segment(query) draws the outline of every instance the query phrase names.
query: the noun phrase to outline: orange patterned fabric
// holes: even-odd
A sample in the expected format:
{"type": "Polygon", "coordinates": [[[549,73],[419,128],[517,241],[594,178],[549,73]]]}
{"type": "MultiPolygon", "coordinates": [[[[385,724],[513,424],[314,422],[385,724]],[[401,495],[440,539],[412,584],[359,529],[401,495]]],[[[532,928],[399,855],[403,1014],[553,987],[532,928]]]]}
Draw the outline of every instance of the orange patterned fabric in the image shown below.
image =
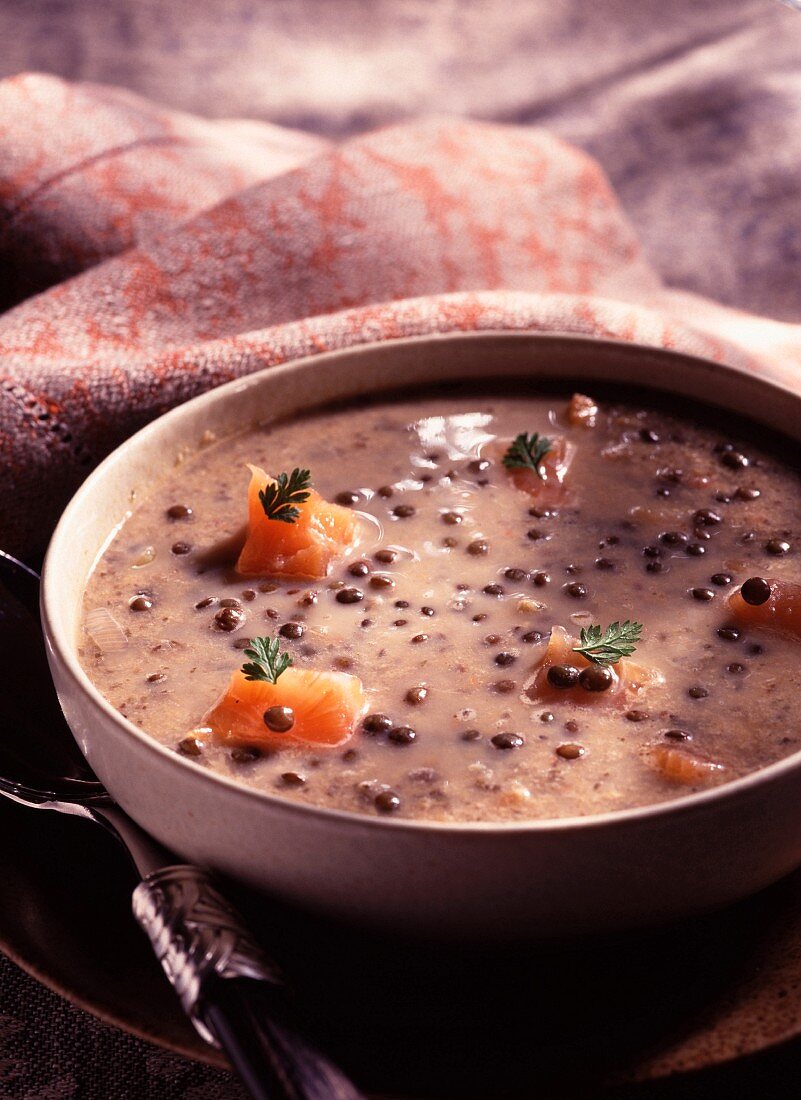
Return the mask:
{"type": "Polygon", "coordinates": [[[68,496],[93,465],[132,431],[172,406],[214,385],[278,362],[353,344],[433,332],[504,328],[588,333],[671,347],[787,377],[801,365],[801,339],[795,326],[757,319],[661,286],[596,162],[542,130],[434,118],[378,131],[337,146],[256,122],[211,123],[163,110],[128,93],[98,86],[71,86],[51,77],[25,76],[0,83],[0,301],[13,307],[0,317],[0,481],[5,489],[0,519],[0,547],[28,556],[39,552],[68,496]]]}

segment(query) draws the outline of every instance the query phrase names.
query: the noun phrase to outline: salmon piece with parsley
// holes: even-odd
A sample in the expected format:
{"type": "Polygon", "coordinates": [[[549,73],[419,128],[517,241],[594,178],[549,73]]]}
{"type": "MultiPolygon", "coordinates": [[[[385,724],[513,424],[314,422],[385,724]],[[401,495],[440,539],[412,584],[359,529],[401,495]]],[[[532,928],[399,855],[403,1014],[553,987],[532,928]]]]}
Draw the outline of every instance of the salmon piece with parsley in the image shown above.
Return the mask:
{"type": "Polygon", "coordinates": [[[550,439],[537,433],[530,435],[521,432],[504,452],[502,462],[511,481],[517,489],[527,494],[538,503],[545,505],[557,504],[565,496],[565,483],[576,448],[563,437],[550,439]]]}
{"type": "Polygon", "coordinates": [[[753,577],[745,581],[727,600],[728,608],[740,623],[770,630],[801,639],[801,584],[789,581],[753,577]]]}
{"type": "Polygon", "coordinates": [[[247,535],[237,563],[237,571],[244,576],[262,576],[320,578],[327,576],[333,562],[350,551],[359,542],[359,519],[350,509],[328,502],[310,487],[310,471],[298,469],[271,478],[261,467],[250,465],[251,477],[248,493],[248,512],[247,535]]]}
{"type": "Polygon", "coordinates": [[[339,672],[294,668],[289,654],[281,653],[277,639],[255,638],[244,654],[253,660],[232,674],[227,689],[203,718],[202,725],[210,729],[219,742],[235,745],[245,744],[268,749],[304,745],[322,748],[339,746],[350,739],[366,707],[365,693],[359,677],[339,672]]]}
{"type": "Polygon", "coordinates": [[[580,639],[573,638],[561,626],[554,627],[544,654],[533,676],[524,689],[526,696],[533,702],[553,703],[559,700],[582,705],[627,705],[642,689],[664,682],[660,672],[645,667],[630,659],[629,654],[633,652],[642,628],[639,623],[613,623],[604,633],[598,625],[582,630],[580,639]],[[595,689],[586,688],[587,676],[581,677],[585,670],[594,670],[589,682],[595,682],[595,689]],[[576,670],[565,674],[551,673],[551,669],[576,670]],[[558,686],[560,678],[567,685],[572,678],[573,686],[558,686]],[[576,647],[584,648],[587,655],[576,651],[576,647]]]}

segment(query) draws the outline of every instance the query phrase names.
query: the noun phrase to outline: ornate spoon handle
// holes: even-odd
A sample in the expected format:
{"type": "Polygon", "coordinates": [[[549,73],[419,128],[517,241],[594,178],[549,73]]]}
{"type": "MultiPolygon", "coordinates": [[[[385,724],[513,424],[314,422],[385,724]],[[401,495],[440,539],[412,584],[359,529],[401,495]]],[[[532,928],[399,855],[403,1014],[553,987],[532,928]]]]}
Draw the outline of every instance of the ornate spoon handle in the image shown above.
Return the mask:
{"type": "Polygon", "coordinates": [[[223,1049],[254,1100],[362,1100],[360,1093],[330,1062],[287,1027],[275,1020],[272,1007],[281,984],[277,971],[254,941],[238,913],[224,900],[207,873],[192,865],[173,865],[158,870],[144,878],[133,892],[133,913],[148,936],[156,954],[183,1007],[202,1039],[223,1049]]]}

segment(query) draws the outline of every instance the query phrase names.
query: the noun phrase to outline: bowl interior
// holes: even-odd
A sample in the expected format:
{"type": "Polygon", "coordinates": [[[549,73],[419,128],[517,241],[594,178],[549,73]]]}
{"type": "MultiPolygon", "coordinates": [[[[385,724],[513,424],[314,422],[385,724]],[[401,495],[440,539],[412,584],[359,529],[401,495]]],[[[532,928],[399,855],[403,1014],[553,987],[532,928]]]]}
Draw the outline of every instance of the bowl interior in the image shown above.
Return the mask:
{"type": "MultiPolygon", "coordinates": [[[[510,333],[483,333],[415,339],[372,345],[327,354],[264,370],[195,398],[142,429],[107,458],[86,481],[67,508],[54,534],[45,563],[42,591],[43,615],[48,641],[78,691],[89,693],[108,714],[160,754],[168,751],[117,714],[102,697],[81,668],[77,655],[82,595],[89,574],[111,538],[161,472],[193,453],[209,431],[219,438],[337,400],[371,397],[397,388],[443,382],[473,386],[480,380],[496,386],[505,379],[570,384],[617,383],[661,391],[698,403],[743,416],[797,441],[801,440],[801,396],[784,387],[730,367],[658,349],[582,338],[510,333]]],[[[712,791],[685,797],[682,802],[717,796],[754,779],[749,776],[712,791]]],[[[226,778],[211,773],[207,779],[245,790],[226,778]]],[[[274,796],[248,789],[253,796],[274,801],[274,796]]],[[[493,828],[523,828],[525,824],[493,824],[493,828]]],[[[754,775],[786,766],[788,758],[754,775]]],[[[192,767],[173,753],[168,754],[182,766],[192,767]]]]}

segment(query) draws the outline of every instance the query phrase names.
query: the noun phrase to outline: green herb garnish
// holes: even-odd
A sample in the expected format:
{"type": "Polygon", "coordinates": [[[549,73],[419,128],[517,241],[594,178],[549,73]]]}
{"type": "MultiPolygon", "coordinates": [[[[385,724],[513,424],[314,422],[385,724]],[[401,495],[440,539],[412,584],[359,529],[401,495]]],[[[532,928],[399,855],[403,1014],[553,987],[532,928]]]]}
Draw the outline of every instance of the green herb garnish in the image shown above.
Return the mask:
{"type": "Polygon", "coordinates": [[[259,490],[259,498],[267,518],[293,524],[301,514],[296,505],[304,503],[310,497],[310,470],[295,468],[290,474],[284,473],[279,474],[272,483],[268,483],[263,490],[259,490]]]}
{"type": "Polygon", "coordinates": [[[241,669],[247,681],[262,681],[275,684],[283,672],[293,664],[293,659],[289,653],[281,653],[279,640],[266,637],[251,638],[249,647],[244,650],[244,654],[253,660],[244,664],[241,669]]]}
{"type": "Polygon", "coordinates": [[[580,653],[595,664],[606,666],[616,663],[620,658],[628,656],[634,652],[643,628],[642,624],[627,620],[622,623],[618,621],[612,622],[603,633],[600,625],[592,625],[587,628],[582,628],[580,634],[580,644],[573,648],[574,652],[580,653]]]}
{"type": "Polygon", "coordinates": [[[525,468],[530,469],[544,481],[546,476],[541,467],[541,463],[552,447],[552,440],[535,432],[530,436],[525,433],[519,434],[510,445],[503,458],[503,465],[508,468],[525,468]]]}

